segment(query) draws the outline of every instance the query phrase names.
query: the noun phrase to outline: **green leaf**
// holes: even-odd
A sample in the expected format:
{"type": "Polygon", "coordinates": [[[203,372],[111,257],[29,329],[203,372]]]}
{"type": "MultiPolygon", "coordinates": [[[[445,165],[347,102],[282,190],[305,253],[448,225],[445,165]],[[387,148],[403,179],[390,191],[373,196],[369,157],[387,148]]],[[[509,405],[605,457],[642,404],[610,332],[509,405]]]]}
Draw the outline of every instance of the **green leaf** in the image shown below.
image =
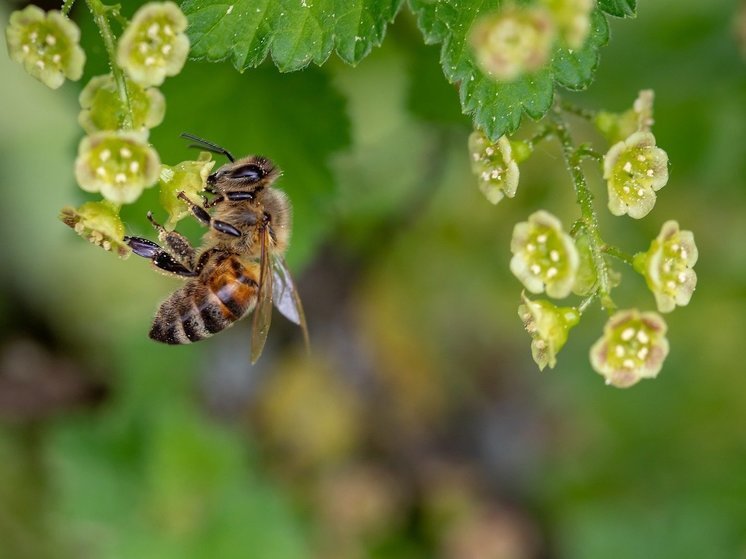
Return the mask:
{"type": "Polygon", "coordinates": [[[480,15],[501,5],[498,0],[479,0],[468,2],[449,2],[438,0],[410,0],[410,6],[417,16],[418,24],[427,43],[442,43],[440,59],[444,74],[449,82],[458,84],[462,111],[472,117],[475,125],[483,130],[494,141],[502,135],[514,132],[520,124],[523,112],[535,119],[541,118],[549,109],[552,102],[555,83],[571,90],[585,89],[590,83],[599,60],[599,50],[608,40],[608,26],[604,15],[597,9],[592,15],[592,31],[583,48],[573,51],[556,46],[550,65],[540,71],[525,75],[512,82],[498,82],[482,73],[475,65],[468,42],[468,33],[475,19],[480,15]]]}
{"type": "Polygon", "coordinates": [[[381,44],[388,23],[392,21],[401,6],[402,0],[238,0],[231,2],[224,0],[183,0],[182,8],[189,21],[188,34],[192,44],[191,57],[213,61],[228,59],[240,71],[257,66],[269,55],[281,71],[299,70],[312,62],[320,65],[325,62],[333,50],[346,62],[354,65],[367,55],[373,47],[381,44]]]}
{"type": "Polygon", "coordinates": [[[636,0],[599,0],[598,6],[603,12],[616,17],[636,17],[636,0]]]}

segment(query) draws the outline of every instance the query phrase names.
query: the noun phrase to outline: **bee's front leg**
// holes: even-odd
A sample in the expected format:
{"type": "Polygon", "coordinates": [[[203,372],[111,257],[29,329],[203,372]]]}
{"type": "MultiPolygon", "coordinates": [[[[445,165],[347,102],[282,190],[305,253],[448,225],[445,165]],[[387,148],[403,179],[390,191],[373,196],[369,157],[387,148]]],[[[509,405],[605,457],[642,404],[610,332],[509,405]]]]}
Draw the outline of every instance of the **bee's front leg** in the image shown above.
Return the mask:
{"type": "Polygon", "coordinates": [[[165,228],[154,220],[151,212],[148,212],[147,217],[157,232],[159,240],[164,244],[171,256],[189,270],[193,270],[195,267],[197,252],[186,237],[175,231],[170,231],[165,228]]]}
{"type": "Polygon", "coordinates": [[[199,222],[204,225],[212,228],[221,233],[236,237],[240,237],[241,233],[237,228],[230,224],[219,220],[214,220],[206,210],[202,207],[190,200],[183,191],[178,193],[178,198],[185,202],[188,206],[191,212],[199,222]]]}

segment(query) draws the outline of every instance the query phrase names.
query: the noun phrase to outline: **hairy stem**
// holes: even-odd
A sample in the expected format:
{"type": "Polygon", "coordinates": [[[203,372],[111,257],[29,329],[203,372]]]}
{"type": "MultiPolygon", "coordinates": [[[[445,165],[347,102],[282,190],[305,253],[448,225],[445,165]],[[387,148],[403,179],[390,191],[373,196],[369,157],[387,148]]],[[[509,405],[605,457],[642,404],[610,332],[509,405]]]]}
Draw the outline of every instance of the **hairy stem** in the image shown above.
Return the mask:
{"type": "Polygon", "coordinates": [[[554,132],[561,145],[563,157],[572,180],[577,202],[581,213],[580,223],[573,227],[576,231],[581,228],[587,232],[593,263],[599,283],[593,296],[597,295],[603,308],[612,312],[616,307],[610,296],[611,285],[609,269],[604,254],[604,249],[607,245],[600,236],[598,221],[593,205],[593,195],[589,189],[581,165],[584,154],[582,150],[576,149],[566,124],[561,113],[563,105],[556,105],[551,112],[551,117],[554,124],[554,132]]]}
{"type": "Polygon", "coordinates": [[[63,4],[60,11],[62,15],[67,17],[69,13],[70,12],[75,0],[64,0],[63,4]]]}
{"type": "Polygon", "coordinates": [[[120,100],[126,109],[122,128],[127,129],[131,129],[133,125],[132,111],[125,78],[123,71],[116,63],[116,39],[111,29],[108,18],[108,14],[113,8],[105,5],[99,0],[86,0],[87,4],[101,35],[109,58],[109,62],[120,100]]]}

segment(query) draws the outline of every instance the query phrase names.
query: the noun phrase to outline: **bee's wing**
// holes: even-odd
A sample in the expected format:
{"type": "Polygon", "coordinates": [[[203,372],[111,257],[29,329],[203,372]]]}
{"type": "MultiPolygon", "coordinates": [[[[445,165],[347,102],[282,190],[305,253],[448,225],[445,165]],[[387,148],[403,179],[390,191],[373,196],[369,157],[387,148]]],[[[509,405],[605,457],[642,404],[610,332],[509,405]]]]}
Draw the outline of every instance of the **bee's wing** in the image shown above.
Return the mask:
{"type": "Polygon", "coordinates": [[[263,350],[270,326],[272,314],[272,289],[273,279],[270,274],[269,234],[268,227],[263,227],[260,234],[261,245],[259,290],[256,306],[253,312],[251,347],[251,360],[252,364],[257,361],[263,350]]]}
{"type": "Polygon", "coordinates": [[[272,265],[274,296],[274,303],[278,310],[287,318],[294,323],[300,326],[302,330],[306,347],[309,347],[309,341],[307,325],[302,305],[300,298],[285,261],[282,256],[272,256],[272,265]]]}

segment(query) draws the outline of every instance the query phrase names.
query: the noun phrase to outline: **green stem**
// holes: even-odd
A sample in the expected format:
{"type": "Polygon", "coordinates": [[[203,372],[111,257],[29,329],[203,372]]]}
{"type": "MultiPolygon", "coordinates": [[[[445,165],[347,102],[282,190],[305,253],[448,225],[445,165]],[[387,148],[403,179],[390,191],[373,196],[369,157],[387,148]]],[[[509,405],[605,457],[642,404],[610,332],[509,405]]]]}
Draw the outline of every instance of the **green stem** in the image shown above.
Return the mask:
{"type": "Polygon", "coordinates": [[[533,149],[537,144],[551,136],[554,132],[553,127],[549,126],[544,126],[539,129],[535,135],[525,141],[533,149]]]}
{"type": "Polygon", "coordinates": [[[561,113],[562,105],[558,105],[551,110],[551,117],[554,123],[554,131],[561,145],[564,160],[571,176],[577,202],[580,208],[582,227],[587,232],[592,258],[598,281],[596,292],[603,308],[611,312],[617,308],[610,296],[611,284],[608,266],[603,253],[603,248],[607,246],[600,236],[598,219],[592,204],[593,195],[587,186],[586,179],[581,167],[582,153],[575,147],[571,136],[561,113]]]}
{"type": "Polygon", "coordinates": [[[584,108],[568,102],[564,100],[559,100],[558,102],[559,108],[566,112],[585,119],[592,121],[597,117],[597,111],[589,109],[584,108]]]}
{"type": "Polygon", "coordinates": [[[607,254],[614,257],[623,262],[631,266],[635,265],[634,264],[634,257],[631,255],[614,246],[606,244],[602,247],[602,251],[607,254]]]}
{"type": "Polygon", "coordinates": [[[60,11],[63,16],[67,17],[69,13],[70,12],[75,0],[64,0],[63,4],[60,11]]]}
{"type": "Polygon", "coordinates": [[[115,82],[118,94],[121,102],[126,109],[122,128],[127,129],[131,129],[133,125],[132,111],[125,78],[123,71],[116,62],[116,39],[109,24],[107,14],[113,8],[103,4],[100,0],[86,0],[87,4],[101,35],[109,58],[109,62],[115,82]]]}

